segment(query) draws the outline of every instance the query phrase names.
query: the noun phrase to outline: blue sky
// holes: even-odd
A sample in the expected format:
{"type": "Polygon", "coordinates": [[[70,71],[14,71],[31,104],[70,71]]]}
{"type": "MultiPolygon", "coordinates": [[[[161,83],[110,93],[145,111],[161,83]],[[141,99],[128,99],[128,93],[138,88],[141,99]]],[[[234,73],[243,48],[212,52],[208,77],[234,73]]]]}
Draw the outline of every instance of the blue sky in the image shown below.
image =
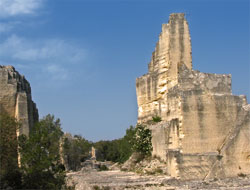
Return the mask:
{"type": "Polygon", "coordinates": [[[88,139],[94,141],[102,139],[113,139],[121,137],[125,134],[125,130],[131,125],[135,125],[137,117],[137,108],[135,88],[135,78],[147,73],[147,66],[161,30],[161,24],[168,22],[169,14],[176,12],[184,12],[189,23],[192,43],[193,69],[209,73],[232,73],[233,94],[244,94],[250,97],[250,69],[249,26],[250,20],[248,0],[177,0],[170,1],[166,0],[91,0],[0,0],[0,65],[13,65],[22,74],[26,76],[32,87],[32,96],[39,110],[40,117],[50,113],[61,119],[63,131],[79,134],[88,139]]]}

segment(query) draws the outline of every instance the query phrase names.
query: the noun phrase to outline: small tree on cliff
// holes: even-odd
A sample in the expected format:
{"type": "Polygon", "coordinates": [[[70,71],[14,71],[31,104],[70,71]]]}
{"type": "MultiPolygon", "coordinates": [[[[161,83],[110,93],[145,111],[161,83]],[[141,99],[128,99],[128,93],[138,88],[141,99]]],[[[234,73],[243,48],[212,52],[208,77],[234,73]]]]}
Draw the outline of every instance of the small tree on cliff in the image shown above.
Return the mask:
{"type": "Polygon", "coordinates": [[[152,121],[155,123],[161,122],[162,120],[160,116],[156,115],[152,117],[152,121]]]}
{"type": "Polygon", "coordinates": [[[60,127],[60,120],[58,119],[55,120],[54,116],[48,115],[35,125],[28,139],[25,135],[21,135],[19,138],[21,157],[21,168],[23,176],[23,188],[30,189],[62,189],[65,182],[65,177],[64,168],[60,161],[60,155],[59,148],[60,144],[60,139],[63,134],[60,127]]]}

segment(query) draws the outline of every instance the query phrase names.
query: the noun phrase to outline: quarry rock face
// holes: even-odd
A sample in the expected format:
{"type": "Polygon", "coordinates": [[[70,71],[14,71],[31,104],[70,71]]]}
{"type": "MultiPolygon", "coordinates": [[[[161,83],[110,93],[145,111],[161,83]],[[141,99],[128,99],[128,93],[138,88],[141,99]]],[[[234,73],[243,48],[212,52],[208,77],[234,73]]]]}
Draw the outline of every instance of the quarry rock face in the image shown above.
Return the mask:
{"type": "Polygon", "coordinates": [[[138,123],[146,124],[151,120],[153,116],[160,116],[162,121],[158,123],[148,125],[152,132],[153,155],[157,156],[166,161],[166,166],[169,174],[174,177],[185,179],[203,179],[216,177],[221,178],[235,176],[242,173],[245,174],[250,174],[250,105],[247,103],[246,96],[238,96],[232,95],[231,84],[231,75],[203,73],[192,69],[192,55],[190,35],[188,24],[183,13],[171,14],[168,23],[162,25],[162,30],[154,52],[153,52],[151,61],[148,66],[148,73],[136,79],[136,88],[138,107],[138,123]]]}
{"type": "Polygon", "coordinates": [[[16,71],[14,67],[10,66],[0,66],[0,113],[5,112],[14,117],[21,123],[21,128],[17,131],[17,135],[22,134],[29,135],[29,130],[33,127],[35,122],[38,121],[38,111],[35,104],[32,100],[31,92],[31,88],[29,82],[25,78],[25,77],[21,75],[16,71]]]}

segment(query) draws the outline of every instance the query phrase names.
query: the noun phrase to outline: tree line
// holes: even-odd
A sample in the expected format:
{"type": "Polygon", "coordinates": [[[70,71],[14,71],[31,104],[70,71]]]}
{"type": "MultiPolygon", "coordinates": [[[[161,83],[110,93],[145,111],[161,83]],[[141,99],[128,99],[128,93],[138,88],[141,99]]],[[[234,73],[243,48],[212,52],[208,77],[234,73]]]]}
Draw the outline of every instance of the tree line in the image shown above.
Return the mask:
{"type": "Polygon", "coordinates": [[[35,124],[35,125],[31,130],[29,137],[21,134],[17,139],[16,131],[22,126],[16,120],[15,118],[11,117],[7,114],[0,114],[0,159],[1,163],[0,172],[0,188],[3,189],[56,189],[54,190],[68,189],[65,183],[65,168],[61,163],[59,145],[63,133],[60,126],[60,119],[55,119],[53,115],[48,115],[35,124]]]}
{"type": "Polygon", "coordinates": [[[79,135],[64,134],[61,128],[60,120],[49,114],[35,124],[35,126],[31,129],[29,137],[21,134],[17,139],[16,131],[22,126],[15,119],[7,114],[0,114],[0,189],[7,189],[70,189],[71,187],[66,187],[66,170],[78,171],[81,167],[81,163],[90,158],[90,150],[92,146],[96,148],[97,152],[96,157],[98,161],[109,161],[121,163],[125,162],[130,157],[133,152],[138,152],[144,155],[150,155],[152,150],[151,139],[151,131],[141,125],[135,126],[137,127],[131,126],[126,130],[125,136],[119,139],[108,141],[91,142],[79,135]]]}

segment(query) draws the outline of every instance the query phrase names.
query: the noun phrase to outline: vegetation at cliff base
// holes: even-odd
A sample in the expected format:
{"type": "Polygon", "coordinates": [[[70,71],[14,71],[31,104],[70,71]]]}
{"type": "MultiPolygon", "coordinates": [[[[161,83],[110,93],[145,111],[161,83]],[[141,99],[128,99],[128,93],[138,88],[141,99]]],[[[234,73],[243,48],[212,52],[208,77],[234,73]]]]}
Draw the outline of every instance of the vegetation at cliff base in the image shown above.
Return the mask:
{"type": "Polygon", "coordinates": [[[12,117],[5,114],[0,114],[0,157],[1,161],[0,174],[0,189],[51,189],[56,190],[67,189],[65,182],[65,169],[60,160],[60,140],[63,134],[63,133],[60,127],[60,119],[55,119],[53,115],[48,115],[38,122],[35,125],[31,131],[29,137],[21,134],[17,140],[16,131],[20,126],[17,121],[12,117]],[[21,167],[18,167],[18,150],[19,150],[21,161],[21,167]]]}
{"type": "Polygon", "coordinates": [[[93,145],[97,150],[97,160],[102,161],[106,161],[104,160],[122,163],[126,161],[131,155],[133,152],[133,145],[135,133],[135,127],[131,126],[126,130],[126,133],[124,137],[119,139],[117,139],[110,141],[99,141],[93,144],[93,145]]]}
{"type": "Polygon", "coordinates": [[[0,169],[0,189],[6,189],[10,187],[12,187],[15,189],[20,189],[21,187],[21,173],[18,167],[18,155],[17,151],[18,147],[16,133],[16,131],[19,127],[19,123],[12,117],[4,113],[1,113],[0,116],[0,169]]]}
{"type": "Polygon", "coordinates": [[[96,156],[98,161],[109,161],[121,163],[125,162],[135,152],[139,153],[140,155],[147,156],[151,155],[152,148],[151,139],[151,131],[146,127],[142,125],[138,125],[135,127],[131,126],[127,129],[124,137],[110,141],[99,141],[95,143],[89,141],[78,135],[73,136],[68,133],[64,134],[61,129],[60,119],[55,119],[54,115],[48,115],[35,124],[35,125],[31,130],[29,136],[20,135],[17,140],[16,130],[20,127],[18,122],[14,118],[1,113],[0,118],[0,148],[1,170],[0,169],[1,179],[0,184],[2,189],[67,189],[65,182],[66,174],[64,169],[76,171],[81,169],[81,163],[91,157],[90,150],[93,145],[96,149],[96,156]],[[18,168],[18,151],[21,165],[18,168]]]}
{"type": "Polygon", "coordinates": [[[81,167],[81,162],[82,162],[89,158],[89,152],[92,145],[92,143],[81,136],[79,135],[75,135],[73,138],[71,134],[67,133],[66,133],[63,138],[63,155],[65,162],[65,166],[67,170],[71,170],[76,171],[80,169],[81,167]]]}
{"type": "Polygon", "coordinates": [[[133,147],[134,152],[140,153],[141,155],[146,156],[150,156],[152,151],[152,145],[151,141],[152,137],[151,130],[149,129],[145,126],[141,125],[137,125],[137,127],[135,129],[135,133],[133,147]]]}
{"type": "Polygon", "coordinates": [[[83,162],[91,157],[90,152],[92,145],[96,150],[96,159],[99,161],[109,161],[121,163],[125,162],[129,158],[133,152],[133,145],[135,133],[135,127],[131,126],[126,130],[125,136],[119,139],[111,140],[105,140],[107,141],[102,140],[94,143],[85,139],[81,135],[76,135],[72,136],[72,135],[68,133],[64,134],[63,141],[63,155],[65,163],[66,169],[76,171],[81,169],[81,162],[83,162]]]}
{"type": "Polygon", "coordinates": [[[126,135],[122,138],[111,141],[100,141],[95,143],[94,145],[97,150],[98,154],[97,155],[97,159],[101,161],[106,161],[104,160],[122,163],[129,159],[133,152],[136,152],[140,154],[144,157],[145,156],[150,156],[152,151],[152,145],[151,141],[152,137],[151,132],[146,126],[140,125],[135,126],[137,127],[129,126],[131,127],[126,130],[126,135]]]}
{"type": "Polygon", "coordinates": [[[64,177],[65,179],[64,167],[61,163],[60,156],[60,139],[63,134],[60,127],[60,120],[58,119],[55,120],[54,116],[48,115],[35,125],[30,134],[29,138],[22,134],[19,138],[19,142],[21,157],[21,167],[23,182],[23,188],[30,189],[62,189],[65,182],[64,177]]]}

